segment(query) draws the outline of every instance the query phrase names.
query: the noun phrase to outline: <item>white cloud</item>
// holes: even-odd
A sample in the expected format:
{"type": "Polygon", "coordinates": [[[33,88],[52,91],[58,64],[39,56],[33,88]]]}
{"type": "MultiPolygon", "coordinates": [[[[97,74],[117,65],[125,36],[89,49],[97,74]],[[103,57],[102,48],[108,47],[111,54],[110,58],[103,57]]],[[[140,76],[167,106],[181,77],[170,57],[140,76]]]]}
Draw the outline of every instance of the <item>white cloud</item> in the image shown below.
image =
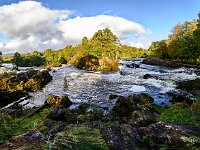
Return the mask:
{"type": "Polygon", "coordinates": [[[146,32],[145,31],[143,27],[141,25],[125,19],[121,17],[112,16],[106,15],[97,15],[99,16],[87,17],[77,17],[73,19],[69,19],[65,21],[61,21],[58,25],[58,29],[60,29],[63,33],[64,38],[68,41],[70,42],[74,42],[81,41],[81,40],[83,36],[92,37],[92,36],[97,30],[107,28],[111,29],[113,33],[117,35],[119,38],[123,38],[127,34],[133,33],[137,33],[141,34],[146,32]]]}
{"type": "Polygon", "coordinates": [[[48,48],[56,49],[61,48],[68,44],[76,44],[81,41],[82,37],[86,36],[89,38],[99,29],[109,28],[121,39],[125,41],[128,40],[130,35],[142,35],[150,33],[147,29],[146,31],[143,26],[139,24],[121,17],[114,16],[108,15],[101,15],[89,17],[76,17],[70,20],[69,17],[74,12],[69,10],[56,10],[50,9],[44,6],[40,2],[30,1],[21,1],[21,2],[8,5],[0,6],[0,34],[4,35],[11,40],[4,44],[0,44],[0,51],[3,51],[4,54],[9,53],[14,53],[16,50],[22,53],[31,52],[35,50],[44,50],[48,48]]]}

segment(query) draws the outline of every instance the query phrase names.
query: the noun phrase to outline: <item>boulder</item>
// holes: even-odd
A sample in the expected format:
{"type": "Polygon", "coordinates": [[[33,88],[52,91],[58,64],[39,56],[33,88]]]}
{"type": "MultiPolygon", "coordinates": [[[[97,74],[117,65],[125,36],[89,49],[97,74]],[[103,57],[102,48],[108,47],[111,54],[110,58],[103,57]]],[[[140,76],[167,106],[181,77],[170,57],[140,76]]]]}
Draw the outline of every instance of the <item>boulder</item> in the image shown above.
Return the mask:
{"type": "Polygon", "coordinates": [[[197,78],[197,79],[185,81],[179,82],[177,85],[177,89],[181,89],[186,91],[186,92],[190,93],[195,96],[198,97],[200,96],[200,78],[197,78]]]}
{"type": "Polygon", "coordinates": [[[140,65],[133,63],[129,64],[126,64],[126,67],[131,68],[139,68],[140,66],[140,65]]]}
{"type": "Polygon", "coordinates": [[[120,130],[119,130],[115,128],[101,128],[100,131],[100,133],[102,137],[106,142],[110,150],[121,150],[125,149],[125,146],[123,140],[122,134],[121,134],[120,130]]]}
{"type": "Polygon", "coordinates": [[[173,98],[169,101],[173,104],[183,102],[189,105],[190,105],[195,101],[190,99],[191,98],[186,97],[186,94],[185,96],[183,95],[171,93],[168,93],[168,95],[169,95],[173,98]]]}
{"type": "Polygon", "coordinates": [[[91,55],[86,55],[88,56],[85,56],[81,58],[80,59],[77,64],[76,66],[78,69],[91,70],[97,70],[97,69],[99,66],[99,58],[95,56],[91,55]]]}
{"type": "Polygon", "coordinates": [[[151,78],[151,75],[149,74],[145,74],[143,77],[143,79],[146,79],[151,78]]]}
{"type": "Polygon", "coordinates": [[[56,108],[55,108],[48,114],[46,118],[49,119],[55,120],[58,121],[65,121],[66,119],[67,110],[64,108],[58,107],[56,108]]]}
{"type": "Polygon", "coordinates": [[[148,95],[143,93],[141,94],[136,94],[126,97],[128,98],[120,96],[117,101],[111,112],[111,116],[115,119],[116,119],[120,122],[124,122],[133,126],[137,127],[141,126],[145,126],[154,122],[155,122],[155,118],[157,113],[157,110],[154,103],[153,104],[153,99],[148,95]]]}
{"type": "Polygon", "coordinates": [[[43,141],[43,135],[38,131],[29,131],[21,135],[16,136],[8,140],[3,144],[0,144],[0,149],[4,150],[5,148],[5,150],[10,149],[32,149],[34,145],[34,149],[43,149],[43,148],[46,143],[44,139],[43,141]]]}
{"type": "Polygon", "coordinates": [[[72,103],[68,97],[66,96],[57,96],[51,95],[53,96],[50,96],[46,99],[45,104],[47,104],[51,106],[56,106],[54,107],[62,106],[66,108],[69,108],[72,103]]]}
{"type": "Polygon", "coordinates": [[[18,104],[20,103],[16,103],[14,104],[9,107],[4,109],[5,110],[5,114],[8,115],[15,117],[21,117],[23,114],[23,109],[22,105],[18,104]]]}
{"type": "Polygon", "coordinates": [[[20,98],[29,96],[27,92],[23,91],[19,90],[21,91],[1,91],[0,89],[0,107],[2,107],[7,106],[7,105],[20,99],[20,98]]]}
{"type": "Polygon", "coordinates": [[[187,125],[178,125],[173,123],[161,122],[157,122],[159,123],[152,124],[146,127],[140,127],[138,130],[139,133],[149,145],[151,147],[154,149],[158,149],[162,147],[166,147],[170,149],[181,149],[196,148],[200,148],[200,128],[195,127],[187,125]]]}
{"type": "Polygon", "coordinates": [[[119,97],[118,95],[114,94],[109,94],[109,99],[112,100],[119,97]]]}

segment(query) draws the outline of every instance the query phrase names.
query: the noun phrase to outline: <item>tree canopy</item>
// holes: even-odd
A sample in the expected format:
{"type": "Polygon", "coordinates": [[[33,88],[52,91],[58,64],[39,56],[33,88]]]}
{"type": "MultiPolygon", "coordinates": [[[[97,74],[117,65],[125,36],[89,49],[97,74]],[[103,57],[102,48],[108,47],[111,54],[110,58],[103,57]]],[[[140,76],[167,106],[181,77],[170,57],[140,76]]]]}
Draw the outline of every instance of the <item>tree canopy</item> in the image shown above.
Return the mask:
{"type": "Polygon", "coordinates": [[[150,46],[149,50],[153,52],[154,56],[165,59],[169,59],[181,61],[186,62],[195,62],[199,61],[200,57],[200,13],[198,14],[199,18],[198,20],[186,21],[183,24],[179,23],[173,27],[171,34],[169,35],[167,40],[158,41],[156,42],[152,42],[151,46],[150,46]]]}

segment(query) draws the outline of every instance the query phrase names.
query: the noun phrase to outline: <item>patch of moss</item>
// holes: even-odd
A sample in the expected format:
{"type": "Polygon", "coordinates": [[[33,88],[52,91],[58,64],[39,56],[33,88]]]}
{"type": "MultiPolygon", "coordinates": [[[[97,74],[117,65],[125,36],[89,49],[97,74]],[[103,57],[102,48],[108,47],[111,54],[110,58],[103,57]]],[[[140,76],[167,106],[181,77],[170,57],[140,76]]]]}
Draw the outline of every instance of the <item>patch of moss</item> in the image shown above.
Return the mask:
{"type": "MultiPolygon", "coordinates": [[[[56,135],[54,139],[56,143],[53,146],[53,148],[62,149],[69,149],[94,150],[108,150],[108,148],[105,142],[101,137],[99,129],[90,128],[84,125],[79,125],[81,126],[72,126],[69,130],[61,132],[56,135]]],[[[47,144],[46,149],[48,149],[49,145],[48,146],[47,144]]]]}
{"type": "Polygon", "coordinates": [[[199,100],[190,106],[184,103],[177,103],[172,105],[168,107],[167,107],[161,111],[160,115],[158,115],[157,120],[160,121],[171,122],[181,124],[186,124],[195,126],[200,127],[200,121],[199,117],[200,113],[200,102],[199,100]]]}
{"type": "Polygon", "coordinates": [[[8,115],[4,115],[3,112],[3,110],[1,110],[0,119],[0,129],[1,127],[0,134],[0,143],[4,142],[7,139],[12,137],[13,136],[19,135],[31,130],[34,131],[41,131],[41,132],[46,130],[46,128],[47,127],[43,126],[43,121],[46,117],[48,113],[49,113],[51,108],[46,108],[41,112],[37,114],[32,117],[28,118],[29,117],[19,118],[14,118],[8,115]]]}

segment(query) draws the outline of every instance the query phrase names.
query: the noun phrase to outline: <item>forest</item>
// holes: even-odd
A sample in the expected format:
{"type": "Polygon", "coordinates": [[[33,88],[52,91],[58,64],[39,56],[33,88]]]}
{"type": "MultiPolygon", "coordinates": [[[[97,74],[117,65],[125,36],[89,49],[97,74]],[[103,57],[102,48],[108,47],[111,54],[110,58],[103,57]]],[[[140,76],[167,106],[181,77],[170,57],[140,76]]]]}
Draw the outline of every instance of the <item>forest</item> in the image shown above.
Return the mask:
{"type": "Polygon", "coordinates": [[[199,19],[190,21],[186,21],[183,23],[179,23],[172,28],[172,31],[170,35],[169,33],[168,39],[154,42],[153,41],[150,47],[149,46],[149,51],[152,51],[154,57],[157,57],[163,59],[167,59],[180,62],[189,63],[195,63],[193,64],[199,63],[200,59],[200,12],[198,15],[199,19]]]}

